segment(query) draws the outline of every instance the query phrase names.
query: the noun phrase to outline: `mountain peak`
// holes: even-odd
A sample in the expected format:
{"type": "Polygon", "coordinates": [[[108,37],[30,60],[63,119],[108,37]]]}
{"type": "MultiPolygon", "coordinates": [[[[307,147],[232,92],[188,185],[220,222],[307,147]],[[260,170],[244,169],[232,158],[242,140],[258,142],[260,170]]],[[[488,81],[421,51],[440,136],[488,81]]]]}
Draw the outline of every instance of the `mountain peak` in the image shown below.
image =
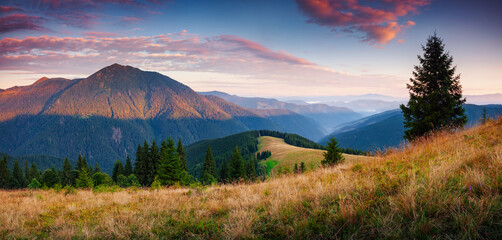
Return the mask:
{"type": "Polygon", "coordinates": [[[49,79],[48,77],[43,77],[41,78],[34,83],[35,84],[39,84],[49,79]]]}

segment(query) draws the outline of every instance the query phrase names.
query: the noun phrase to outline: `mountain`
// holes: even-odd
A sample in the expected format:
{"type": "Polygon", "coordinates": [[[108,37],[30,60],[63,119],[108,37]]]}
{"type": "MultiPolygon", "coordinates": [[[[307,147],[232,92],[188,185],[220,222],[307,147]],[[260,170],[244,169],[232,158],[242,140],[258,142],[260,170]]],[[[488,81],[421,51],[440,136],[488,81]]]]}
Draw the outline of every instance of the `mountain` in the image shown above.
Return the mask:
{"type": "MultiPolygon", "coordinates": [[[[328,136],[322,139],[319,143],[326,144],[330,136],[336,137],[341,147],[348,147],[365,151],[384,150],[390,147],[397,147],[404,142],[403,138],[405,129],[403,123],[404,119],[400,109],[395,109],[367,117],[339,127],[332,133],[328,136]]],[[[466,127],[471,127],[479,123],[482,117],[482,112],[485,107],[488,117],[494,118],[502,114],[502,105],[481,105],[465,104],[464,106],[468,120],[466,127]]]]}
{"type": "Polygon", "coordinates": [[[91,165],[98,162],[104,171],[110,170],[117,159],[123,160],[127,154],[134,154],[138,143],[155,139],[161,140],[169,137],[180,138],[187,144],[203,139],[215,138],[256,129],[283,130],[281,126],[266,118],[237,105],[233,105],[222,100],[217,101],[198,94],[185,85],[159,73],[145,71],[132,67],[115,64],[104,68],[86,78],[76,80],[43,78],[30,86],[9,88],[0,92],[0,151],[13,156],[44,155],[61,158],[68,157],[74,159],[80,154],[85,154],[91,165]]]}
{"type": "Polygon", "coordinates": [[[474,104],[482,105],[487,104],[502,104],[502,94],[498,93],[494,94],[476,95],[467,95],[465,96],[467,101],[467,103],[474,104]]]}
{"type": "Polygon", "coordinates": [[[251,109],[265,109],[269,110],[274,109],[286,109],[314,120],[327,132],[331,132],[333,127],[334,126],[355,120],[361,118],[362,116],[348,108],[331,106],[324,104],[298,104],[289,102],[285,102],[270,98],[248,97],[242,97],[217,91],[213,91],[209,92],[199,92],[199,94],[206,95],[211,95],[219,97],[229,102],[251,109]]]}

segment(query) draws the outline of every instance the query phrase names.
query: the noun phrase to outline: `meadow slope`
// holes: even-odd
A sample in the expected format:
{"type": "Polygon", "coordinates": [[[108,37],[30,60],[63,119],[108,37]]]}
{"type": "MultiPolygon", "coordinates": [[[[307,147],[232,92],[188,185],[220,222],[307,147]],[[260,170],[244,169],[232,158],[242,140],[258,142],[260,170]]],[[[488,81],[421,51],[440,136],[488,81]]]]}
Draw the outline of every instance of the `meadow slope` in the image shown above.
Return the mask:
{"type": "Polygon", "coordinates": [[[322,168],[300,175],[286,175],[260,183],[213,186],[206,188],[169,188],[160,190],[130,189],[107,193],[101,193],[85,190],[67,194],[53,190],[21,191],[0,191],[0,238],[110,238],[195,238],[218,239],[226,238],[287,239],[385,238],[502,239],[502,119],[481,126],[451,134],[441,133],[372,161],[350,162],[331,168],[322,168]]]}
{"type": "MultiPolygon", "coordinates": [[[[313,170],[318,168],[321,164],[325,150],[298,147],[285,143],[284,139],[267,136],[258,138],[258,152],[266,151],[270,151],[273,155],[262,163],[267,167],[267,172],[276,175],[279,173],[285,173],[292,172],[296,163],[299,167],[303,161],[307,170],[313,170]]],[[[346,165],[350,165],[350,163],[356,163],[363,161],[374,159],[373,157],[362,156],[346,154],[342,154],[345,157],[346,165]]]]}

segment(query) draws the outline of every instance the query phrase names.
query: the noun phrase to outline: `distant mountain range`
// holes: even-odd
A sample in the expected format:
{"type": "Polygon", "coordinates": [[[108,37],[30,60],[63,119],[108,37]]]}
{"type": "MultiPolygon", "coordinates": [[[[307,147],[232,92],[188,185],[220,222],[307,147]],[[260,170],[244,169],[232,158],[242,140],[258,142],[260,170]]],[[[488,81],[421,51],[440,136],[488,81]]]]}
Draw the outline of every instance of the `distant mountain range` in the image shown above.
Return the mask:
{"type": "Polygon", "coordinates": [[[361,118],[361,114],[357,113],[350,109],[345,107],[340,107],[330,106],[326,104],[300,104],[303,102],[296,103],[280,101],[276,99],[269,98],[249,97],[242,97],[217,91],[210,92],[199,92],[199,94],[206,95],[216,96],[233,103],[250,109],[267,110],[271,111],[274,109],[281,109],[290,111],[312,119],[318,124],[327,132],[331,132],[335,126],[361,118]]]}
{"type": "MultiPolygon", "coordinates": [[[[384,150],[390,147],[398,147],[404,143],[404,119],[400,109],[396,109],[363,118],[353,122],[340,126],[332,133],[318,142],[322,144],[326,144],[330,136],[336,137],[341,147],[348,147],[365,151],[384,150]]],[[[464,106],[468,120],[466,127],[469,127],[479,123],[482,117],[483,108],[487,110],[487,116],[493,118],[502,115],[502,105],[481,105],[465,104],[464,106]]]]}
{"type": "Polygon", "coordinates": [[[279,115],[280,119],[275,122],[278,114],[254,112],[219,98],[199,95],[187,86],[159,73],[143,71],[133,67],[115,64],[104,68],[86,78],[73,80],[57,78],[42,78],[30,86],[14,87],[0,91],[0,151],[13,156],[44,155],[62,158],[67,157],[74,159],[80,154],[85,154],[92,166],[97,161],[104,170],[112,169],[115,160],[125,158],[126,154],[134,154],[138,143],[154,139],[161,140],[169,137],[180,138],[187,144],[203,139],[210,139],[256,129],[264,129],[293,132],[297,132],[309,138],[318,139],[325,135],[321,128],[304,117],[290,112],[279,115]]]}

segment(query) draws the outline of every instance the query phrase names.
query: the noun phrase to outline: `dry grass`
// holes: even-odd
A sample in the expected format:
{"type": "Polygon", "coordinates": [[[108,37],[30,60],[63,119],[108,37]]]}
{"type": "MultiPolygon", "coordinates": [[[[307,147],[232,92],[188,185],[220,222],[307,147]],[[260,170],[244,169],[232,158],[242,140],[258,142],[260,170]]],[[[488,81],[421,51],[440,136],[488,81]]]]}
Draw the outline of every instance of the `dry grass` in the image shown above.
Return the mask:
{"type": "MultiPolygon", "coordinates": [[[[276,176],[278,170],[289,172],[293,170],[295,163],[299,166],[301,162],[304,162],[307,169],[312,170],[316,169],[321,166],[321,161],[324,157],[323,156],[324,150],[297,147],[285,143],[283,139],[267,136],[258,138],[259,142],[258,147],[259,151],[270,151],[273,155],[263,163],[272,166],[271,172],[276,176]]],[[[373,157],[362,156],[346,154],[343,154],[348,165],[374,159],[373,157]]]]}
{"type": "Polygon", "coordinates": [[[53,191],[0,191],[0,238],[117,238],[121,239],[138,238],[201,238],[208,239],[261,238],[284,239],[383,238],[502,239],[502,120],[471,129],[453,134],[440,133],[404,149],[374,160],[357,163],[351,162],[332,168],[322,168],[300,175],[286,175],[260,183],[215,186],[201,189],[125,190],[112,193],[94,193],[89,190],[67,195],[53,191]]]}

